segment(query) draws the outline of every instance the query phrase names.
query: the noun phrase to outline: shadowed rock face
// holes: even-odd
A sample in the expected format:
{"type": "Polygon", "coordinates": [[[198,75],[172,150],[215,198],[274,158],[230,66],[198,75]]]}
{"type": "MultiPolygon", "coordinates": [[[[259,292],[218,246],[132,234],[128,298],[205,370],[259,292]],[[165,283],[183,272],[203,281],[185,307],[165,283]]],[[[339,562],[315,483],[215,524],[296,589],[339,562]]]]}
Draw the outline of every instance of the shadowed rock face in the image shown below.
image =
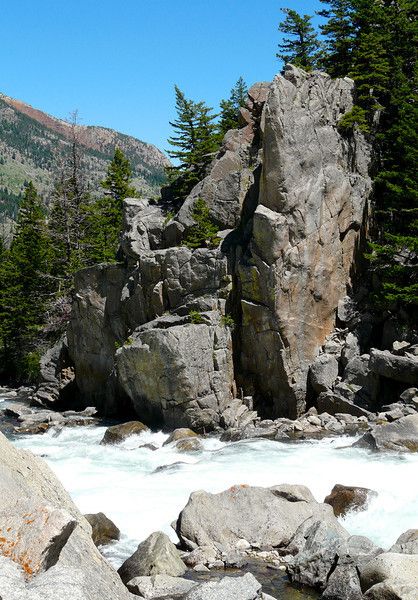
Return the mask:
{"type": "MultiPolygon", "coordinates": [[[[76,292],[68,338],[70,354],[75,366],[76,381],[86,404],[94,404],[109,414],[117,414],[128,403],[142,420],[209,430],[228,420],[222,414],[235,399],[237,386],[242,389],[241,397],[254,395],[257,409],[272,416],[294,417],[305,409],[308,370],[335,325],[337,306],[349,289],[367,209],[367,199],[370,189],[368,147],[360,134],[345,140],[336,129],[340,117],[352,107],[353,82],[348,79],[333,80],[323,73],[307,73],[290,66],[270,84],[264,83],[251,87],[247,107],[241,111],[243,126],[228,133],[204,180],[196,186],[175,216],[167,219],[164,206],[137,199],[125,200],[125,220],[121,251],[124,264],[96,266],[76,275],[76,292]],[[205,201],[223,240],[218,248],[189,249],[182,244],[193,222],[193,205],[199,197],[205,201]],[[233,333],[224,315],[234,317],[233,333]]],[[[328,380],[339,373],[335,359],[326,380],[315,379],[317,389],[328,389],[328,380]]]]}

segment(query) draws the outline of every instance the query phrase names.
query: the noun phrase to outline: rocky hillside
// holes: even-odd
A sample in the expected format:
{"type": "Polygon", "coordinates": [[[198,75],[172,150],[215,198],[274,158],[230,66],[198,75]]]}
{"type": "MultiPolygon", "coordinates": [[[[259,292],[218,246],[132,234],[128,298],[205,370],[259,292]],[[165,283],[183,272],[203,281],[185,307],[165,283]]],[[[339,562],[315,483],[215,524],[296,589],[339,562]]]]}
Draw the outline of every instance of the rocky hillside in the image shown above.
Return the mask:
{"type": "MultiPolygon", "coordinates": [[[[10,97],[0,94],[0,214],[10,217],[15,217],[18,198],[25,181],[32,180],[42,193],[46,193],[51,187],[57,166],[68,149],[72,134],[71,126],[66,122],[55,118],[10,97]]],[[[85,166],[93,190],[97,189],[100,181],[104,176],[107,165],[113,156],[115,147],[119,146],[131,161],[134,175],[134,185],[148,195],[155,195],[164,180],[164,167],[169,163],[164,154],[154,146],[141,141],[135,138],[107,128],[92,126],[77,126],[77,135],[82,147],[85,166]]]]}

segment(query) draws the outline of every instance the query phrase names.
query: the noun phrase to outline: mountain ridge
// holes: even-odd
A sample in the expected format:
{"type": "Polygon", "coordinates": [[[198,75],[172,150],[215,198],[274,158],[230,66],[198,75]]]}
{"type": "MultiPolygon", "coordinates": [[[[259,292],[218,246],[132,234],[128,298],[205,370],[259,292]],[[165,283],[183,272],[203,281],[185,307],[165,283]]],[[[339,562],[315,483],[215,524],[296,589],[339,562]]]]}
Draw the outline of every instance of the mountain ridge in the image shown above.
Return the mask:
{"type": "MultiPolygon", "coordinates": [[[[16,217],[19,200],[25,182],[31,180],[47,202],[54,183],[54,179],[60,163],[70,147],[73,125],[64,120],[53,116],[20,100],[0,92],[0,218],[3,223],[16,217]]],[[[111,128],[94,125],[75,125],[83,157],[83,162],[90,188],[94,194],[98,189],[117,145],[131,161],[135,187],[144,195],[155,195],[165,179],[165,167],[170,164],[169,160],[156,146],[111,128]]]]}

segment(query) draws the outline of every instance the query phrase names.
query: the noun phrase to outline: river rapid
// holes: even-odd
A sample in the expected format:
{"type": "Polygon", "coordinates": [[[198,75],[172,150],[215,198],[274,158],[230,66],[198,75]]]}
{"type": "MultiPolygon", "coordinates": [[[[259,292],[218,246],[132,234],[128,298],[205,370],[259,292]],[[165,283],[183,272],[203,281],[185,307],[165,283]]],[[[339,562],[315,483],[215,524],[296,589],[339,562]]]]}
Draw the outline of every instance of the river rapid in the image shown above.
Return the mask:
{"type": "MultiPolygon", "coordinates": [[[[83,513],[103,512],[116,523],[122,533],[121,540],[103,549],[103,553],[116,568],[135,551],[138,544],[154,531],[163,530],[176,542],[176,535],[170,526],[186,503],[191,492],[201,489],[212,492],[219,492],[235,484],[269,486],[283,483],[304,484],[310,488],[317,500],[322,501],[336,483],[368,487],[377,491],[379,496],[371,501],[366,511],[350,514],[340,521],[350,533],[365,535],[387,550],[400,534],[410,528],[416,528],[418,521],[418,454],[373,454],[366,450],[348,447],[356,438],[351,437],[329,438],[318,441],[300,441],[293,443],[259,440],[222,443],[216,436],[203,439],[204,450],[191,454],[180,453],[170,445],[162,446],[168,435],[161,432],[147,432],[134,436],[117,446],[99,445],[106,428],[102,426],[68,428],[58,431],[50,430],[43,435],[11,436],[14,444],[44,458],[61,481],[83,513]],[[150,443],[159,448],[155,451],[139,446],[150,443]]],[[[293,595],[282,594],[279,598],[297,598],[293,595]]]]}

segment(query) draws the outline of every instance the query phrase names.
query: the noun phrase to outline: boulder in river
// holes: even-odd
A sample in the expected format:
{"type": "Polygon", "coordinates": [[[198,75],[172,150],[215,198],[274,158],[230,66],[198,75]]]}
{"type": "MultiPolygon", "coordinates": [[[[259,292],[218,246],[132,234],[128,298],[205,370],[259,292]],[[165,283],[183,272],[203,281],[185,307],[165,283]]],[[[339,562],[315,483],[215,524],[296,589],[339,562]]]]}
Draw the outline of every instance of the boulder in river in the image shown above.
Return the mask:
{"type": "Polygon", "coordinates": [[[140,421],[132,421],[112,426],[107,429],[101,442],[102,445],[115,444],[121,443],[129,437],[133,435],[137,435],[141,433],[149,430],[149,428],[140,421]]]}
{"type": "Polygon", "coordinates": [[[173,431],[170,434],[163,444],[164,446],[176,441],[188,438],[193,438],[198,437],[198,434],[192,430],[188,428],[178,428],[173,431]]]}
{"type": "Polygon", "coordinates": [[[286,546],[292,538],[300,524],[313,515],[327,523],[337,523],[330,505],[317,503],[307,487],[295,485],[281,485],[268,488],[238,485],[218,494],[212,494],[202,491],[192,493],[186,506],[181,512],[176,523],[176,531],[183,546],[191,550],[201,546],[208,546],[226,552],[234,551],[243,537],[254,549],[265,550],[286,546]]]}
{"type": "Polygon", "coordinates": [[[136,577],[163,574],[169,575],[175,577],[183,575],[186,571],[185,565],[181,559],[178,551],[167,535],[162,532],[155,532],[139,545],[135,553],[123,563],[118,572],[122,580],[125,584],[136,577]]]}
{"type": "Polygon", "coordinates": [[[336,484],[329,495],[324,499],[324,503],[329,504],[333,507],[333,510],[336,517],[343,516],[348,512],[353,510],[357,511],[361,510],[365,510],[370,499],[377,496],[377,492],[374,491],[367,488],[352,486],[345,486],[340,484],[336,484]]]}
{"type": "Polygon", "coordinates": [[[113,541],[120,539],[120,531],[114,523],[103,513],[100,512],[95,514],[85,514],[84,516],[91,526],[92,528],[92,539],[96,546],[105,545],[113,541]]]}
{"type": "Polygon", "coordinates": [[[362,536],[349,536],[348,532],[338,523],[331,525],[311,518],[301,524],[287,550],[295,554],[285,556],[288,576],[292,582],[312,587],[324,593],[322,597],[331,600],[360,600],[362,595],[358,573],[358,566],[367,562],[383,551],[367,538],[362,536]]]}
{"type": "Polygon", "coordinates": [[[358,441],[353,444],[354,447],[368,448],[377,451],[393,450],[403,452],[418,452],[418,413],[400,418],[391,423],[377,425],[370,431],[364,434],[358,441]]]}

